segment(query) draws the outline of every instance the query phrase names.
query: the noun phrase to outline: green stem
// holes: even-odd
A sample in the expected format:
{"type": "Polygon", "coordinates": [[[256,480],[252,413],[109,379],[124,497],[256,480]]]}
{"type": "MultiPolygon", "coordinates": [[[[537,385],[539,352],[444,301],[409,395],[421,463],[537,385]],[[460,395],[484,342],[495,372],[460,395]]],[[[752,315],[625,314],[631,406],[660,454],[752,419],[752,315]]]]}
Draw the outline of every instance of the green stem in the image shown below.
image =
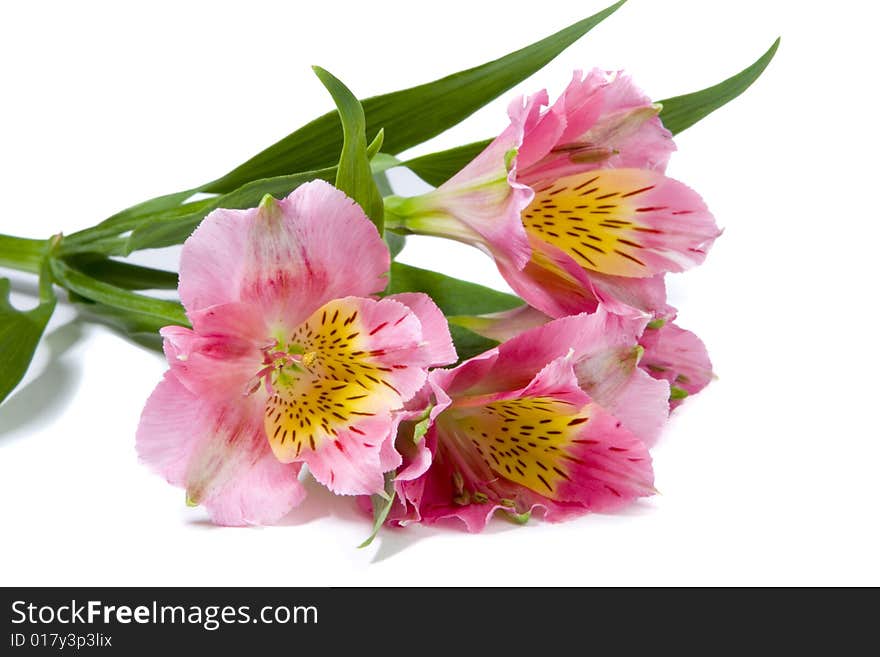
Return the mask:
{"type": "Polygon", "coordinates": [[[41,266],[48,244],[48,240],[42,240],[16,237],[0,234],[0,266],[29,273],[40,274],[41,266]]]}

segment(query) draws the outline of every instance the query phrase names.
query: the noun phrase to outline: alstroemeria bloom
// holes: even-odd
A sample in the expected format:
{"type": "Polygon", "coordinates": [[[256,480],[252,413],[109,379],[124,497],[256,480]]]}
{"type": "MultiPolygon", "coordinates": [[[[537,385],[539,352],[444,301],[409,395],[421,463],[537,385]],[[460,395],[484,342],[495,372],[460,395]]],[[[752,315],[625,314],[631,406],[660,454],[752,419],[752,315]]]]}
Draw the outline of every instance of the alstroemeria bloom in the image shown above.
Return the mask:
{"type": "Polygon", "coordinates": [[[659,109],[625,77],[594,70],[584,78],[579,71],[561,97],[549,109],[546,90],[510,104],[510,126],[464,169],[434,191],[415,198],[388,198],[389,225],[414,232],[449,237],[478,246],[492,255],[505,279],[528,303],[554,318],[594,310],[600,301],[617,313],[667,313],[663,273],[680,271],[700,263],[719,232],[703,201],[692,189],[662,174],[675,144],[657,116],[659,109]]]}
{"type": "Polygon", "coordinates": [[[600,310],[592,315],[583,314],[560,319],[529,331],[450,370],[435,370],[427,378],[437,402],[429,412],[432,423],[423,440],[414,439],[412,427],[419,414],[411,412],[396,441],[405,458],[396,478],[397,499],[388,520],[399,525],[417,521],[428,523],[451,517],[462,519],[470,531],[480,531],[498,508],[520,517],[539,508],[549,520],[560,520],[592,510],[609,510],[655,491],[649,449],[667,420],[669,387],[666,382],[655,380],[636,367],[641,351],[636,342],[645,322],[630,320],[600,310]]]}
{"type": "Polygon", "coordinates": [[[181,258],[179,293],[193,328],[166,327],[162,332],[169,370],[146,403],[136,437],[140,458],[172,483],[185,488],[188,504],[204,504],[214,521],[223,524],[257,524],[277,520],[304,497],[298,475],[303,462],[318,481],[339,494],[371,494],[383,490],[384,474],[402,462],[393,445],[394,414],[425,384],[427,367],[454,362],[455,356],[444,317],[425,294],[404,294],[378,300],[370,296],[384,289],[390,258],[383,240],[357,204],[329,184],[317,181],[301,186],[281,202],[267,197],[258,209],[217,210],[208,215],[184,245],[181,258]]]}

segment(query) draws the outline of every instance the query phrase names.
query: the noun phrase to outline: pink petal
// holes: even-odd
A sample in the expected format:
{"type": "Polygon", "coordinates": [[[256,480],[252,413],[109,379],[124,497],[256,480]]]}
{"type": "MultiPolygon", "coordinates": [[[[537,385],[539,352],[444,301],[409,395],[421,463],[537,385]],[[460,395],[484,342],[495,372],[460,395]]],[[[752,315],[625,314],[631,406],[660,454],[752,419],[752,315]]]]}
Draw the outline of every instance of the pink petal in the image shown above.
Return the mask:
{"type": "Polygon", "coordinates": [[[170,326],[163,328],[160,332],[164,339],[164,351],[171,371],[177,380],[198,397],[220,403],[239,398],[248,392],[251,381],[262,365],[262,354],[253,344],[234,335],[202,335],[184,327],[170,326]]]}
{"type": "MultiPolygon", "coordinates": [[[[713,378],[712,365],[706,348],[702,341],[692,332],[682,329],[672,322],[666,322],[662,327],[655,329],[646,329],[640,341],[645,350],[640,366],[654,378],[666,381],[672,386],[685,391],[690,395],[698,394],[713,378]]],[[[681,404],[682,398],[673,398],[670,403],[672,409],[681,404]]]]}
{"type": "Polygon", "coordinates": [[[534,249],[531,260],[521,269],[511,267],[501,260],[496,260],[499,271],[512,289],[531,306],[551,317],[562,317],[583,312],[594,312],[598,306],[599,301],[591,286],[588,275],[567,254],[551,245],[532,239],[534,249]]]}
{"type": "Polygon", "coordinates": [[[444,315],[428,295],[421,293],[401,293],[385,297],[406,305],[416,316],[420,320],[423,343],[422,347],[425,362],[432,367],[446,365],[455,362],[458,358],[451,337],[448,324],[444,315]]]}
{"type": "Polygon", "coordinates": [[[382,415],[359,421],[356,432],[350,428],[339,428],[334,440],[326,440],[314,450],[305,450],[302,457],[315,479],[336,494],[349,495],[368,495],[382,492],[384,488],[384,473],[395,468],[401,461],[399,455],[392,459],[387,458],[388,452],[382,448],[387,443],[392,443],[390,432],[392,425],[391,417],[387,414],[382,415]]]}
{"type": "Polygon", "coordinates": [[[534,186],[559,178],[596,169],[633,167],[663,171],[675,147],[670,135],[657,117],[658,108],[652,105],[650,99],[634,86],[630,78],[622,74],[611,74],[595,69],[584,78],[578,70],[567,89],[537,123],[537,127],[525,135],[523,151],[527,157],[521,159],[519,181],[534,186]]]}
{"type": "MultiPolygon", "coordinates": [[[[609,144],[618,153],[608,161],[607,166],[614,168],[634,167],[664,172],[670,156],[676,149],[671,133],[665,128],[658,117],[654,117],[640,125],[637,131],[629,133],[618,133],[615,140],[609,144]]],[[[635,86],[630,77],[619,72],[605,89],[602,114],[612,116],[616,113],[624,112],[636,108],[650,106],[651,99],[635,86]]]]}
{"type": "Polygon", "coordinates": [[[597,272],[585,272],[591,291],[606,309],[616,314],[624,316],[665,316],[675,311],[667,303],[666,289],[664,277],[660,274],[644,278],[630,278],[608,275],[597,272]]]}
{"type": "Polygon", "coordinates": [[[656,443],[666,425],[669,406],[669,387],[667,383],[653,378],[640,369],[636,369],[626,383],[609,396],[606,404],[589,387],[585,388],[609,413],[621,421],[624,428],[634,435],[648,448],[653,447],[656,443]]]}
{"type": "Polygon", "coordinates": [[[578,448],[571,452],[573,457],[577,459],[569,472],[569,480],[562,484],[558,500],[577,502],[594,511],[607,511],[615,509],[637,498],[654,494],[653,477],[651,458],[645,445],[622,426],[621,421],[600,407],[594,405],[588,421],[578,436],[578,448]]]}
{"type": "Polygon", "coordinates": [[[720,233],[702,199],[692,190],[680,183],[652,170],[630,169],[602,169],[558,179],[536,191],[535,198],[523,214],[523,222],[533,244],[536,240],[552,246],[568,255],[578,266],[588,271],[617,276],[642,278],[669,271],[680,271],[701,263],[713,241],[720,233]]]}
{"type": "Polygon", "coordinates": [[[219,405],[195,396],[169,371],[146,403],[138,428],[136,445],[140,459],[174,485],[186,488],[188,501],[205,505],[215,523],[229,525],[264,524],[277,520],[302,501],[305,492],[298,479],[299,465],[282,465],[273,456],[263,433],[260,399],[242,397],[237,404],[219,405]]]}
{"type": "Polygon", "coordinates": [[[295,326],[328,300],[349,295],[366,296],[384,289],[390,260],[387,248],[375,228],[357,204],[326,182],[314,181],[301,186],[281,201],[266,200],[259,208],[244,210],[217,210],[208,215],[184,244],[180,268],[180,296],[188,312],[192,313],[213,305],[237,302],[252,303],[267,323],[295,326]]]}

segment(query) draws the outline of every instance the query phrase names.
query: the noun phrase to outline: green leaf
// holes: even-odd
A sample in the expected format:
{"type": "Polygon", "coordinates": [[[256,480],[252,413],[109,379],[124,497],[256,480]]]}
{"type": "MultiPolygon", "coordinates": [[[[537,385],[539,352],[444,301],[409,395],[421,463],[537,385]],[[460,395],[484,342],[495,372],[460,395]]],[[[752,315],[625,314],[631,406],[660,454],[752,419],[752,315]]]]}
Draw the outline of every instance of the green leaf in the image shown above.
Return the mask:
{"type": "Polygon", "coordinates": [[[90,253],[85,253],[67,258],[66,262],[76,269],[90,277],[128,290],[163,289],[176,289],[178,285],[178,274],[174,272],[144,267],[108,258],[100,254],[90,253]]]}
{"type": "Polygon", "coordinates": [[[198,187],[180,192],[159,196],[137,204],[119,212],[98,224],[95,228],[113,228],[120,225],[128,225],[131,220],[151,216],[178,207],[191,196],[200,191],[198,187]]]}
{"type": "Polygon", "coordinates": [[[385,474],[385,492],[383,496],[377,495],[373,495],[371,499],[373,507],[374,520],[372,532],[368,538],[358,547],[364,548],[370,545],[374,540],[386,519],[393,505],[395,497],[394,484],[394,472],[389,472],[385,474]]]}
{"type": "Polygon", "coordinates": [[[12,306],[10,300],[10,281],[6,278],[0,279],[0,404],[11,393],[25,375],[40,339],[54,310],[56,300],[51,288],[48,272],[44,270],[41,279],[40,304],[29,311],[19,311],[12,306]]]}
{"type": "Polygon", "coordinates": [[[743,93],[762,73],[775,55],[780,42],[778,37],[771,47],[753,64],[739,73],[716,85],[700,91],[659,101],[663,106],[660,116],[666,128],[674,134],[678,134],[743,93]]]}
{"type": "MultiPolygon", "coordinates": [[[[412,88],[366,99],[362,103],[366,119],[366,135],[375,135],[381,127],[386,130],[385,152],[396,154],[430,139],[462,121],[483,106],[542,68],[569,46],[623,5],[621,1],[550,36],[531,45],[485,64],[412,88]]],[[[224,176],[202,187],[203,192],[226,193],[251,180],[332,166],[344,143],[336,114],[332,112],[320,117],[260,153],[224,176]]]]}
{"type": "Polygon", "coordinates": [[[195,216],[204,216],[216,207],[216,197],[201,199],[173,207],[155,206],[154,211],[133,215],[128,215],[109,225],[101,224],[66,236],[60,247],[59,255],[68,255],[74,253],[92,252],[108,255],[128,255],[127,238],[118,237],[123,233],[157,222],[172,222],[176,220],[184,221],[195,216]]]}
{"type": "Polygon", "coordinates": [[[122,310],[149,316],[164,325],[173,325],[190,326],[183,308],[179,302],[157,299],[134,293],[113,285],[96,280],[73,268],[62,260],[50,258],[52,273],[58,283],[70,290],[93,301],[122,310]]]}
{"type": "Polygon", "coordinates": [[[384,294],[395,294],[403,292],[424,292],[432,298],[445,315],[476,315],[512,309],[525,303],[519,298],[513,295],[431,271],[396,262],[391,265],[390,282],[384,294]]]}
{"type": "Polygon", "coordinates": [[[440,186],[476,157],[493,141],[489,139],[418,157],[405,162],[400,165],[409,169],[418,175],[424,181],[435,186],[440,186]]]}
{"type": "MultiPolygon", "coordinates": [[[[332,97],[336,104],[343,131],[343,142],[337,168],[335,186],[360,205],[366,214],[375,224],[381,236],[383,232],[383,222],[384,208],[381,196],[373,178],[367,151],[366,122],[363,109],[359,101],[340,80],[321,67],[314,66],[313,70],[332,97]]],[[[380,129],[377,138],[381,144],[384,139],[384,132],[380,129]]]]}

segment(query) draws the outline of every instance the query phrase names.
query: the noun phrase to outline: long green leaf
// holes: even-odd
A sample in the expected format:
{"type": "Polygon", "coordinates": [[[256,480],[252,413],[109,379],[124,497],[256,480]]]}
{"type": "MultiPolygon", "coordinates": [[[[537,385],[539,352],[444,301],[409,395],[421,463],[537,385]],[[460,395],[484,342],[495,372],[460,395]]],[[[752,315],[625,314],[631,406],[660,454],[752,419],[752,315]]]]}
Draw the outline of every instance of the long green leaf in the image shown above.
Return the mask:
{"type": "Polygon", "coordinates": [[[73,268],[61,260],[52,257],[51,262],[52,273],[58,283],[78,294],[91,300],[122,310],[150,316],[167,324],[190,326],[183,308],[179,302],[157,299],[134,293],[119,287],[96,280],[73,268]]]}
{"type": "MultiPolygon", "coordinates": [[[[625,1],[621,0],[605,9],[529,46],[487,63],[420,86],[366,99],[362,103],[366,118],[366,135],[375,135],[381,127],[386,130],[385,152],[396,154],[430,139],[462,121],[483,106],[543,67],[569,46],[617,10],[625,1]]],[[[260,153],[224,176],[202,187],[205,192],[226,193],[251,180],[332,166],[342,148],[343,140],[336,112],[331,112],[320,117],[260,153]]]]}
{"type": "Polygon", "coordinates": [[[59,255],[65,255],[92,252],[107,255],[128,255],[127,238],[119,237],[122,233],[155,223],[171,223],[175,221],[185,221],[192,216],[205,215],[216,207],[216,197],[209,197],[172,207],[154,206],[154,211],[137,214],[121,216],[119,220],[107,225],[103,223],[66,236],[60,247],[59,255]]]}
{"type": "Polygon", "coordinates": [[[743,93],[762,73],[773,58],[781,41],[778,37],[771,47],[754,63],[739,73],[716,85],[700,91],[659,101],[663,106],[660,116],[666,128],[674,134],[678,134],[743,93]]]}
{"type": "Polygon", "coordinates": [[[0,404],[11,393],[25,375],[40,339],[54,310],[56,301],[47,272],[44,267],[40,287],[40,304],[30,311],[19,311],[12,306],[10,300],[10,280],[5,278],[0,279],[0,404]]]}
{"type": "Polygon", "coordinates": [[[74,256],[66,260],[73,268],[78,270],[90,277],[129,290],[162,289],[176,289],[178,285],[178,273],[145,267],[107,258],[99,254],[86,253],[78,256],[74,256]]]}
{"type": "Polygon", "coordinates": [[[440,186],[471,161],[478,155],[492,142],[491,138],[446,150],[418,157],[405,162],[400,165],[409,169],[415,173],[426,182],[435,186],[440,186]]]}
{"type": "Polygon", "coordinates": [[[384,294],[393,294],[405,292],[424,292],[430,296],[445,315],[478,315],[512,309],[525,303],[518,297],[470,282],[460,280],[443,274],[396,262],[391,265],[390,282],[384,294]]]}
{"type": "Polygon", "coordinates": [[[196,188],[153,198],[130,207],[117,213],[101,222],[97,227],[102,228],[109,228],[121,225],[127,225],[129,220],[146,217],[178,207],[191,196],[201,190],[196,188]]]}
{"type": "MultiPolygon", "coordinates": [[[[330,94],[336,104],[343,131],[343,142],[337,168],[335,186],[357,202],[382,234],[384,209],[382,198],[374,180],[367,151],[366,123],[363,108],[352,92],[337,78],[322,68],[316,66],[312,69],[330,94]]],[[[380,142],[384,141],[384,133],[380,130],[377,136],[380,142]]]]}

